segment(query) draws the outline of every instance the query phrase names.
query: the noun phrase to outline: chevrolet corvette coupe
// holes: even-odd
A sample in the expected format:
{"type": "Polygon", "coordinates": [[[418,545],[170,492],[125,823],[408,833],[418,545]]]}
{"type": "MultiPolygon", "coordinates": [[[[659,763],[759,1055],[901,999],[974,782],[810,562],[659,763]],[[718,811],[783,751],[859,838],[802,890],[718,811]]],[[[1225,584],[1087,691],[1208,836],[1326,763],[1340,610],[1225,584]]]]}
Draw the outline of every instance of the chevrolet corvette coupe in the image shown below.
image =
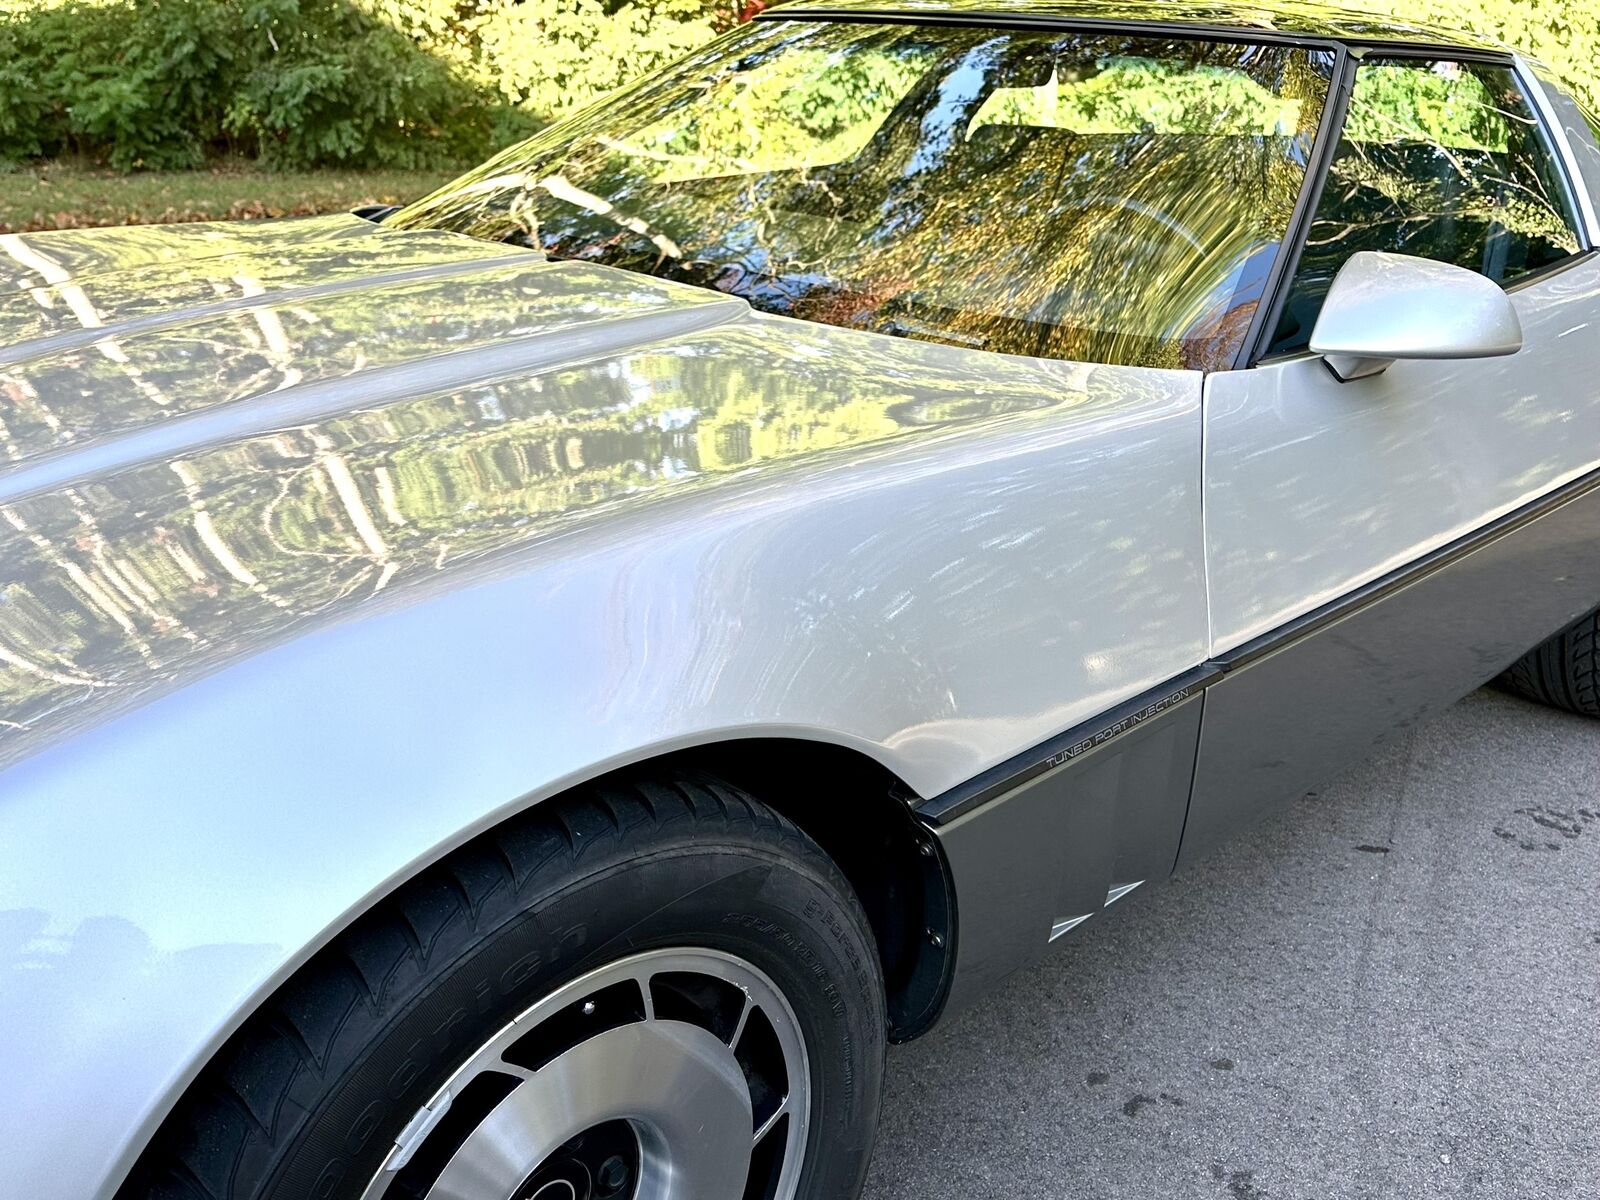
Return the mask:
{"type": "Polygon", "coordinates": [[[406,207],[285,222],[0,236],[0,1079],[0,1197],[38,1200],[846,1200],[859,1194],[874,1135],[886,1042],[913,1038],[1111,907],[1485,681],[1600,716],[1600,153],[1595,122],[1544,68],[1488,41],[1312,7],[847,0],[774,9],[406,207]]]}

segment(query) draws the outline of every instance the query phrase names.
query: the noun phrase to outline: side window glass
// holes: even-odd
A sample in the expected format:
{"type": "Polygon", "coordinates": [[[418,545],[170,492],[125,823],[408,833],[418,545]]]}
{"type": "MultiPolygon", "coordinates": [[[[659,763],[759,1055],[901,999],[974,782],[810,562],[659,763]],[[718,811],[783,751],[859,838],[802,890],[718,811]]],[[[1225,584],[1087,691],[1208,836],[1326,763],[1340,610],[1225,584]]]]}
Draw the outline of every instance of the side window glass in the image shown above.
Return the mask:
{"type": "Polygon", "coordinates": [[[1333,276],[1350,255],[1363,250],[1404,253],[1460,265],[1504,284],[1576,253],[1581,246],[1560,169],[1542,134],[1533,109],[1509,67],[1457,61],[1381,58],[1360,65],[1350,109],[1270,353],[1304,349],[1333,276]]]}

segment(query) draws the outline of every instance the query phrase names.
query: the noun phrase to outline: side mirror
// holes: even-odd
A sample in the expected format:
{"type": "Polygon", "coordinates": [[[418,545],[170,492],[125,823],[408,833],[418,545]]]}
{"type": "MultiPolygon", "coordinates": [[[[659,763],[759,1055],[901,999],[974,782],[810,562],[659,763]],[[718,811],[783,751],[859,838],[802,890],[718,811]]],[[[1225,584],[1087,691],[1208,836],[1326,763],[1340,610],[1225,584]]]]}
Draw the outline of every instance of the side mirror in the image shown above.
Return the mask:
{"type": "Polygon", "coordinates": [[[1462,359],[1511,355],[1522,348],[1523,336],[1517,312],[1502,288],[1484,276],[1462,267],[1401,254],[1362,251],[1350,256],[1333,281],[1310,339],[1310,351],[1320,355],[1342,383],[1378,374],[1400,359],[1462,359]]]}

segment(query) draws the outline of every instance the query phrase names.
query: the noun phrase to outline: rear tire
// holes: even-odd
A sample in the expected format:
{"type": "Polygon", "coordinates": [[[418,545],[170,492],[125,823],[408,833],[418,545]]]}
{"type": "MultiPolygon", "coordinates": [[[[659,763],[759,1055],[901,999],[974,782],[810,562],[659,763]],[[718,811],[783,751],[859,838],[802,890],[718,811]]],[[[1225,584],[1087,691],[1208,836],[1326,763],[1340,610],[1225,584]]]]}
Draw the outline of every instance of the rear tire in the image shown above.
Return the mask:
{"type": "Polygon", "coordinates": [[[1505,671],[1496,681],[1503,688],[1531,700],[1582,715],[1600,718],[1600,608],[1587,614],[1531,651],[1505,671]]]}
{"type": "Polygon", "coordinates": [[[679,774],[659,781],[618,782],[540,808],[481,837],[414,880],[319,953],[229,1041],[168,1119],[118,1200],[412,1200],[432,1194],[503,1200],[510,1194],[570,1197],[617,1200],[836,1200],[858,1196],[875,1132],[887,1026],[883,986],[870,926],[849,886],[825,854],[793,824],[735,789],[705,777],[679,774]],[[545,1107],[517,1128],[534,1161],[500,1168],[525,1175],[522,1183],[455,1188],[446,1166],[480,1144],[504,1158],[505,1139],[489,1127],[529,1113],[535,1095],[545,1107]],[[681,1198],[684,1161],[701,1181],[736,1179],[681,1198]],[[682,1120],[679,1096],[705,1100],[698,1119],[682,1120]],[[628,1094],[643,1087],[651,1054],[659,1086],[647,1097],[628,1094]],[[552,1150],[551,1130],[580,1133],[552,1150]],[[776,1111],[785,1088],[799,1111],[776,1111]],[[409,1129],[403,1166],[395,1144],[409,1129]]]}

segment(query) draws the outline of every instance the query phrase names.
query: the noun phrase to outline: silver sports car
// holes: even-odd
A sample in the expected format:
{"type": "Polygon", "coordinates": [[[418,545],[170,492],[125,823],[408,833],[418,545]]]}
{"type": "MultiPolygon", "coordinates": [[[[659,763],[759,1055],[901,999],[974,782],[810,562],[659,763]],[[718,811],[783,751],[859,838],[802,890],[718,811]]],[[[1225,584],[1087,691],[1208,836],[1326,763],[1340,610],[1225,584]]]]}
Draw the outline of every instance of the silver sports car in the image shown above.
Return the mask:
{"type": "Polygon", "coordinates": [[[34,1200],[845,1200],[858,1194],[872,1145],[886,1041],[913,1038],[1075,929],[1484,681],[1600,716],[1600,154],[1595,120],[1539,66],[1485,41],[1302,5],[846,0],[773,10],[405,208],[287,222],[0,236],[0,1080],[0,1198],[34,1200]]]}

